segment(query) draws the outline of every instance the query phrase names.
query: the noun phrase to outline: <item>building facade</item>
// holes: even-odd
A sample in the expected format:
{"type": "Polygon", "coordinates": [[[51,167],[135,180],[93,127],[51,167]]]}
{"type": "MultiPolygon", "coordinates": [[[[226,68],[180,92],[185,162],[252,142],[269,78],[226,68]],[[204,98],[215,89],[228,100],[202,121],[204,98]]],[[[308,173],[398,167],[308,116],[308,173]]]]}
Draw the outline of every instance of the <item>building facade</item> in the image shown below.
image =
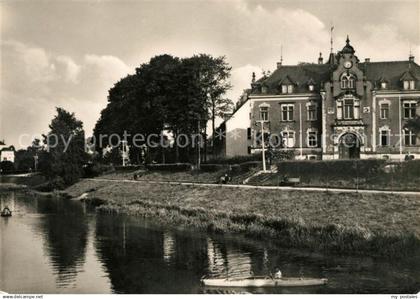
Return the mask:
{"type": "MultiPolygon", "coordinates": [[[[278,63],[277,68],[272,74],[264,76],[258,80],[253,77],[247,100],[238,110],[242,114],[248,114],[248,120],[242,124],[242,129],[248,132],[247,139],[248,153],[262,151],[262,125],[266,144],[275,148],[293,150],[297,159],[353,159],[378,158],[391,159],[420,158],[420,140],[413,132],[404,128],[407,121],[420,115],[420,67],[415,63],[412,55],[405,61],[372,62],[368,59],[361,63],[347,37],[346,44],[340,52],[330,54],[328,61],[324,64],[321,53],[317,64],[304,63],[290,66],[278,63]]],[[[228,156],[241,155],[231,151],[228,156]]],[[[226,135],[227,139],[235,137],[226,135]]]]}
{"type": "Polygon", "coordinates": [[[0,141],[0,161],[9,161],[13,163],[14,163],[15,159],[15,150],[14,146],[7,146],[4,141],[0,141]]]}

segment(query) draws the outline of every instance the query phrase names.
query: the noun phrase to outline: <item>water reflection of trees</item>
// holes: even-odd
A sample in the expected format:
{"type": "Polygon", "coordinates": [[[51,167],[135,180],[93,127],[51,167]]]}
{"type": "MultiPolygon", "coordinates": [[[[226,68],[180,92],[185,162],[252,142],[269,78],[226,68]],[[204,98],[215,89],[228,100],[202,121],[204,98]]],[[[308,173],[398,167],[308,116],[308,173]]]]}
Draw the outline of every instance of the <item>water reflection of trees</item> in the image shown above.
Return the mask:
{"type": "Polygon", "coordinates": [[[45,239],[45,249],[50,259],[53,271],[57,278],[57,284],[61,286],[66,286],[74,282],[80,269],[83,265],[85,260],[85,253],[87,244],[88,232],[88,224],[84,212],[83,206],[78,202],[60,199],[43,199],[38,201],[38,212],[44,215],[40,223],[40,229],[45,239]]]}
{"type": "Polygon", "coordinates": [[[175,234],[157,229],[139,221],[122,217],[97,215],[96,246],[99,257],[108,272],[114,292],[125,293],[197,293],[200,286],[198,282],[202,274],[201,270],[206,262],[206,252],[205,239],[192,237],[188,235],[175,234]]]}

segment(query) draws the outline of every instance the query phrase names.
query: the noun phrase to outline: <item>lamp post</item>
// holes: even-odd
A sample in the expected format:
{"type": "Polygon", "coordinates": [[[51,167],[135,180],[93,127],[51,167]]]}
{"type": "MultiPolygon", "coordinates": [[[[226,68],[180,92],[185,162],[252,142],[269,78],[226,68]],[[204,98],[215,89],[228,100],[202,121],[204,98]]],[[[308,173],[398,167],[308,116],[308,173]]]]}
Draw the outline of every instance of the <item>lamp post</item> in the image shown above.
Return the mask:
{"type": "Polygon", "coordinates": [[[255,122],[261,124],[262,145],[262,153],[263,167],[263,171],[264,173],[267,172],[266,167],[265,148],[264,131],[264,123],[269,121],[266,120],[259,120],[255,122]]]}
{"type": "Polygon", "coordinates": [[[37,172],[38,166],[38,160],[39,158],[37,153],[35,153],[34,160],[34,164],[35,172],[37,172]]]}

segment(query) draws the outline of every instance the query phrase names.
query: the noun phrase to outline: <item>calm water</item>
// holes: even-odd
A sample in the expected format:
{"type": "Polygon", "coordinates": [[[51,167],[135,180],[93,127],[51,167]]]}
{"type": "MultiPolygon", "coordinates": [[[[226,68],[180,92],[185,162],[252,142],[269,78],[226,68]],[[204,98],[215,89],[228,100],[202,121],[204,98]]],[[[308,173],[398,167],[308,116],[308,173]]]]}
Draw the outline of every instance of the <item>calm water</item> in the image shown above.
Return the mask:
{"type": "Polygon", "coordinates": [[[8,205],[14,212],[13,218],[0,218],[0,290],[12,293],[210,293],[229,292],[320,293],[411,293],[420,289],[420,256],[394,263],[370,258],[337,257],[304,251],[282,249],[269,242],[256,242],[235,236],[221,236],[166,228],[132,217],[97,214],[80,202],[60,199],[35,198],[17,193],[0,193],[1,207],[8,205]],[[278,266],[285,276],[324,277],[330,279],[327,286],[296,288],[230,289],[203,288],[200,284],[200,279],[203,275],[228,276],[264,275],[269,273],[278,266]]]}

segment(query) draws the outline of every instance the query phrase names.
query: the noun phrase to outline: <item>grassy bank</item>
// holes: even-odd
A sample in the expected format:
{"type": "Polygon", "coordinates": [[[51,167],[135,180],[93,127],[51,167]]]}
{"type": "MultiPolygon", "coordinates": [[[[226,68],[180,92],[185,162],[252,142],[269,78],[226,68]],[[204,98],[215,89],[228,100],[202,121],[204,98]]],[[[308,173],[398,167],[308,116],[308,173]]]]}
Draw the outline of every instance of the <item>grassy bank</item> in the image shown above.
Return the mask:
{"type": "Polygon", "coordinates": [[[413,253],[420,245],[420,199],[410,195],[341,194],[324,192],[261,190],[154,184],[143,182],[132,183],[89,181],[82,181],[66,190],[70,196],[76,197],[88,191],[87,199],[101,204],[98,208],[101,212],[118,213],[126,213],[151,218],[164,224],[188,226],[205,231],[242,233],[257,238],[272,238],[285,247],[296,247],[347,253],[356,253],[372,255],[399,256],[413,253]]]}

